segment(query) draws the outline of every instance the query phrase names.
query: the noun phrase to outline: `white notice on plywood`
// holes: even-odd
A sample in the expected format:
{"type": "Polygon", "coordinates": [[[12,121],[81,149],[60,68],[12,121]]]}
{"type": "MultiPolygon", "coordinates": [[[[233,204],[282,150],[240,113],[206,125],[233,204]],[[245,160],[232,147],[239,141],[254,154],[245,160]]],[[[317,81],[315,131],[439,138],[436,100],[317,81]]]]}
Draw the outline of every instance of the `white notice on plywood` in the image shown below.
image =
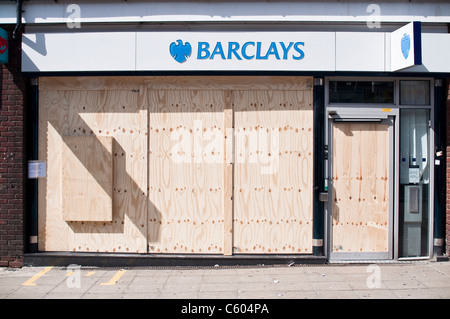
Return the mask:
{"type": "Polygon", "coordinates": [[[46,162],[42,161],[37,161],[33,160],[28,162],[28,179],[45,178],[46,176],[46,162]]]}

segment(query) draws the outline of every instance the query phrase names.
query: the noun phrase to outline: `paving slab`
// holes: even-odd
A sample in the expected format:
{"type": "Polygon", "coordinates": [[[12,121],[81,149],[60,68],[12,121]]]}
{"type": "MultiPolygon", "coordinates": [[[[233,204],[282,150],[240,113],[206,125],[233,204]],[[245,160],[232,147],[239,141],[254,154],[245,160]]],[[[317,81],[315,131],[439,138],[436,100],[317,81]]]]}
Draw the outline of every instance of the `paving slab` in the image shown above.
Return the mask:
{"type": "Polygon", "coordinates": [[[0,299],[129,299],[240,299],[317,299],[321,298],[332,299],[420,299],[450,299],[450,262],[421,261],[404,263],[342,264],[280,266],[216,267],[191,268],[173,267],[100,268],[96,267],[68,267],[27,267],[11,270],[0,267],[0,299]]]}

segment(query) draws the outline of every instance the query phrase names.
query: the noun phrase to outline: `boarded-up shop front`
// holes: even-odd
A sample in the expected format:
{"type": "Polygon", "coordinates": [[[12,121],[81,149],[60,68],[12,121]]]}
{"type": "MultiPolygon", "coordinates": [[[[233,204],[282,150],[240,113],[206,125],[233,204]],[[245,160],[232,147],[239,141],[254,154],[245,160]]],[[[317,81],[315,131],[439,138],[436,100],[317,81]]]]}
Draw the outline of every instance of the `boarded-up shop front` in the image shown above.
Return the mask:
{"type": "Polygon", "coordinates": [[[47,163],[47,178],[39,180],[39,251],[111,252],[197,254],[311,254],[313,242],[312,220],[313,208],[313,84],[312,77],[217,77],[44,77],[39,79],[39,159],[47,163]]]}

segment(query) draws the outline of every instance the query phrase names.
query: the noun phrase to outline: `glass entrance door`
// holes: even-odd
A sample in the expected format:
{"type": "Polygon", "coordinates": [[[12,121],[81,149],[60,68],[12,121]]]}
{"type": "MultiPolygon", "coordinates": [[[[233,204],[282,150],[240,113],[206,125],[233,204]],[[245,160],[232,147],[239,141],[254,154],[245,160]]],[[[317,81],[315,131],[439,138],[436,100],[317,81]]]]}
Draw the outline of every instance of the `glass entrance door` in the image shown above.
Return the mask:
{"type": "Polygon", "coordinates": [[[400,109],[400,172],[399,195],[399,257],[420,257],[429,255],[429,202],[430,184],[429,123],[429,109],[400,109]]]}

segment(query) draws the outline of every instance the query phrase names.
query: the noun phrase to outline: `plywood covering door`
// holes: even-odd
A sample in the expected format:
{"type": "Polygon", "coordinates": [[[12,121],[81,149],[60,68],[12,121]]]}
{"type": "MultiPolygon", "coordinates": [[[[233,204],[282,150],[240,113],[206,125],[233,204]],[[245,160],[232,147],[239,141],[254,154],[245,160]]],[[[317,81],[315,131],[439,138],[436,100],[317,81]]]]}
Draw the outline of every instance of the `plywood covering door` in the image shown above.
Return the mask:
{"type": "Polygon", "coordinates": [[[372,123],[334,122],[332,126],[332,179],[333,193],[331,201],[332,209],[332,234],[331,253],[361,253],[385,256],[389,252],[390,186],[390,162],[391,146],[390,123],[372,123]]]}

